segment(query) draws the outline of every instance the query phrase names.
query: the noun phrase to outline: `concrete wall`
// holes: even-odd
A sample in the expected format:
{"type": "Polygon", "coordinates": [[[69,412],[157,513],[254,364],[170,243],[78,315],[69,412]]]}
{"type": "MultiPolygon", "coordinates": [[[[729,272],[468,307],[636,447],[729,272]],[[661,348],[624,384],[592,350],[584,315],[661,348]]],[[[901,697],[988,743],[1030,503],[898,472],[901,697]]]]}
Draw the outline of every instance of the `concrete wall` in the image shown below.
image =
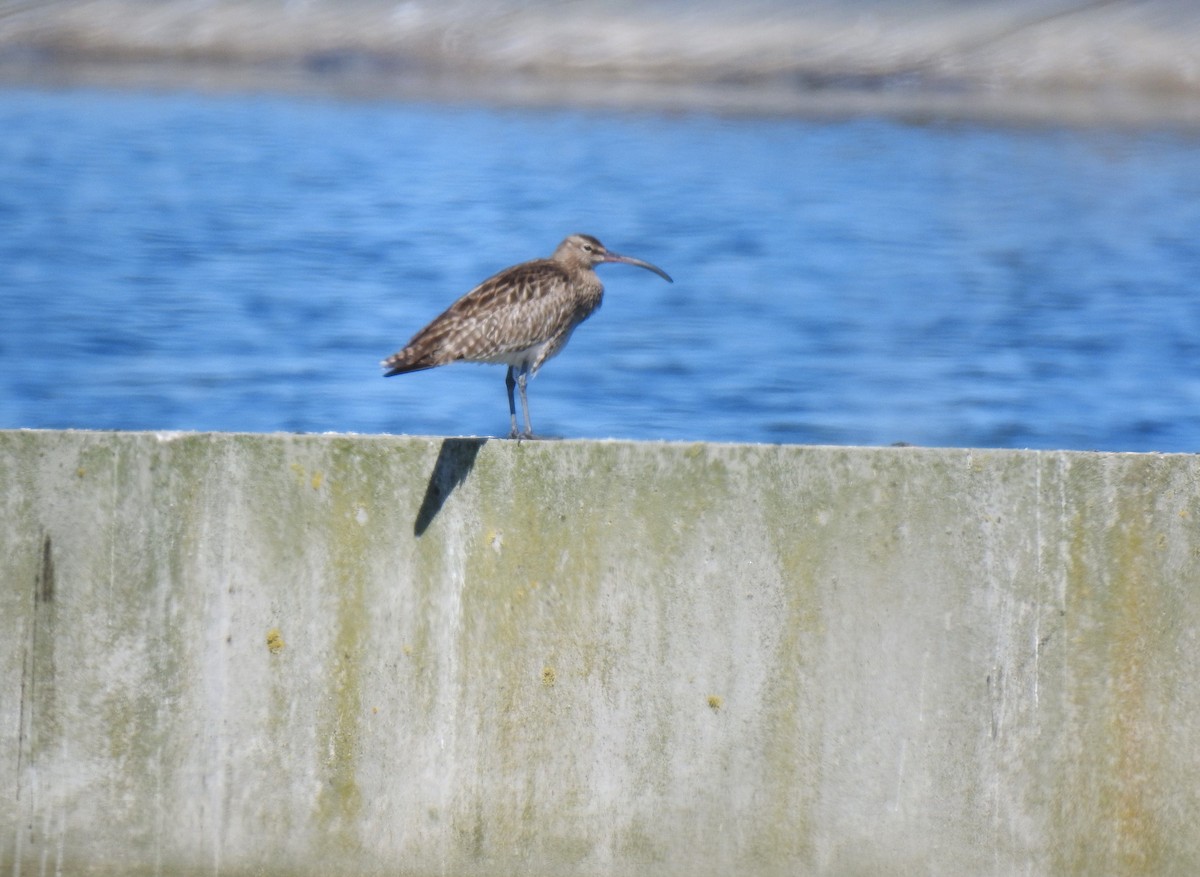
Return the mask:
{"type": "Polygon", "coordinates": [[[0,874],[769,875],[1200,874],[1200,458],[1193,456],[471,440],[376,437],[0,432],[0,874]]]}

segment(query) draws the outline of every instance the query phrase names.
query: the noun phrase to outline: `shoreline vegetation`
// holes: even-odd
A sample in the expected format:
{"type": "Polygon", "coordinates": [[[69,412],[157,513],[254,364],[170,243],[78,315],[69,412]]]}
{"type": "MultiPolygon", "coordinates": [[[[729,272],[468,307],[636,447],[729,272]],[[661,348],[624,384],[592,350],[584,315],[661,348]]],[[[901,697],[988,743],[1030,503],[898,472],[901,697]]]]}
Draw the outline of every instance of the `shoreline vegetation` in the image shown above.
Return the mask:
{"type": "Polygon", "coordinates": [[[781,0],[728,7],[714,2],[587,3],[555,4],[547,0],[396,2],[377,0],[163,0],[151,4],[132,0],[18,0],[0,5],[0,84],[282,92],[360,99],[394,99],[724,114],[847,117],[875,113],[912,119],[960,119],[1038,123],[1200,126],[1200,8],[1180,0],[1057,0],[914,0],[903,5],[879,1],[786,3],[781,0]]]}

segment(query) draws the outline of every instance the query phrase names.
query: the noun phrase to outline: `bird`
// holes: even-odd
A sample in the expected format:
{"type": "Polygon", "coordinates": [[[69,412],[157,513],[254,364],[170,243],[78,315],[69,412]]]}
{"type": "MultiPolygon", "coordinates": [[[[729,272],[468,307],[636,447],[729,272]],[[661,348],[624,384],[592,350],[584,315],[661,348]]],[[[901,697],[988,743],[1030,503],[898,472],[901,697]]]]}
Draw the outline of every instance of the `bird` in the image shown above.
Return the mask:
{"type": "Polygon", "coordinates": [[[664,270],[648,262],[608,250],[595,236],[572,233],[559,244],[550,257],[532,260],[509,267],[478,284],[425,326],[399,351],[381,362],[386,377],[424,370],[456,362],[507,364],[506,385],[511,425],[510,439],[534,438],[527,396],[527,383],[548,360],[562,351],[575,329],[601,305],[604,288],[594,270],[599,264],[616,263],[633,265],[654,272],[667,281],[674,282],[664,270]],[[513,388],[519,390],[525,430],[519,432],[513,388]]]}

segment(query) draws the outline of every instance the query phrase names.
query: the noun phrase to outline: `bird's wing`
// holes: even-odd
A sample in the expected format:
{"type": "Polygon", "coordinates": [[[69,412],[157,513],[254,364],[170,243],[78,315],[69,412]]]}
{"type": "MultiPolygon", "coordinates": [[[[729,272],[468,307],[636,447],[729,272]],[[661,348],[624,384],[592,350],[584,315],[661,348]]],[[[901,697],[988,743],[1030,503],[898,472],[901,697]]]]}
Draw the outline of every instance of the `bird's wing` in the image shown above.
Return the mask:
{"type": "Polygon", "coordinates": [[[443,316],[467,334],[476,337],[476,346],[471,353],[490,355],[519,351],[552,337],[561,325],[570,320],[573,303],[569,294],[569,276],[563,268],[554,262],[546,260],[518,266],[488,279],[453,304],[443,316]]]}
{"type": "Polygon", "coordinates": [[[572,322],[574,304],[569,293],[569,276],[565,269],[550,260],[541,260],[507,269],[484,281],[459,299],[412,338],[406,347],[384,363],[395,370],[411,371],[461,360],[487,359],[526,349],[554,336],[560,327],[572,322]]]}

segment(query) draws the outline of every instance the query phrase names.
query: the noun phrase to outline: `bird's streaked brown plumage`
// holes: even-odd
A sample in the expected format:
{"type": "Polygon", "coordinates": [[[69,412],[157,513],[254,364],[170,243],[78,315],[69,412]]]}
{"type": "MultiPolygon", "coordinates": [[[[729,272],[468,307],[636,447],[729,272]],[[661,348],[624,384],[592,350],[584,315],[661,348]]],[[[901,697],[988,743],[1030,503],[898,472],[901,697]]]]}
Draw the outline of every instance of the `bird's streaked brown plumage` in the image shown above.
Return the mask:
{"type": "Polygon", "coordinates": [[[459,361],[506,364],[512,438],[532,435],[525,384],[547,360],[562,350],[576,327],[600,306],[604,289],[593,268],[609,261],[644,267],[671,281],[666,273],[650,263],[608,251],[594,236],[577,234],[567,237],[548,258],[521,263],[492,276],[464,295],[414,336],[404,348],[381,363],[389,376],[427,369],[459,361]],[[513,387],[520,389],[525,427],[524,433],[518,433],[513,387]]]}

